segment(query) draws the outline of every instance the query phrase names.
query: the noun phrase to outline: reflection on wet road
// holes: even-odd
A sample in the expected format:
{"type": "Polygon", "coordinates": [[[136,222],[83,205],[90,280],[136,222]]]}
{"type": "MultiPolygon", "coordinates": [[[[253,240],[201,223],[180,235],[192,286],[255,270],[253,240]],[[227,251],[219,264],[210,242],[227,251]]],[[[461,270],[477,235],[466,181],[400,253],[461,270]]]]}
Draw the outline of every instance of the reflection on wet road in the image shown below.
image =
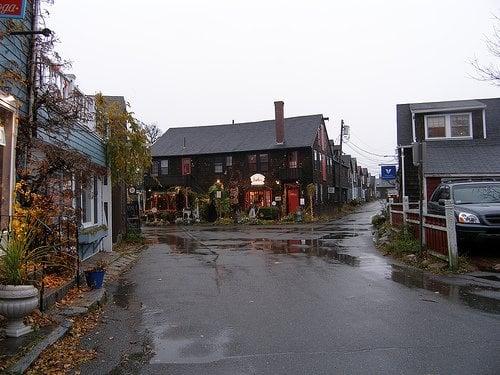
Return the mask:
{"type": "Polygon", "coordinates": [[[500,361],[495,349],[498,345],[499,299],[499,282],[495,275],[481,274],[452,277],[435,276],[391,262],[374,248],[370,220],[380,207],[372,204],[342,220],[326,224],[228,228],[189,227],[147,228],[146,233],[153,243],[113,292],[114,303],[107,314],[112,318],[106,327],[107,331],[123,330],[133,343],[147,342],[145,355],[141,348],[127,343],[110,348],[100,342],[102,356],[110,363],[105,365],[95,360],[88,373],[247,374],[416,373],[486,373],[500,367],[500,361]]]}

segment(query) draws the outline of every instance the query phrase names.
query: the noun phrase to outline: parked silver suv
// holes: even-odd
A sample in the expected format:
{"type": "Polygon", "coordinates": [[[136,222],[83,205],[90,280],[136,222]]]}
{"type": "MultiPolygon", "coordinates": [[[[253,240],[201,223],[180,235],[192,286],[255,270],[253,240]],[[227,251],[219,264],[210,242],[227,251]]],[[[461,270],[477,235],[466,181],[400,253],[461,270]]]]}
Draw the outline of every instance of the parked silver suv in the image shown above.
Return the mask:
{"type": "MultiPolygon", "coordinates": [[[[455,208],[457,234],[459,243],[464,242],[471,242],[481,238],[489,238],[500,244],[500,182],[494,181],[450,181],[441,183],[434,192],[428,204],[428,213],[433,214],[444,215],[445,211],[444,204],[445,200],[450,199],[453,201],[455,208]]],[[[498,245],[497,252],[500,248],[498,245]]]]}

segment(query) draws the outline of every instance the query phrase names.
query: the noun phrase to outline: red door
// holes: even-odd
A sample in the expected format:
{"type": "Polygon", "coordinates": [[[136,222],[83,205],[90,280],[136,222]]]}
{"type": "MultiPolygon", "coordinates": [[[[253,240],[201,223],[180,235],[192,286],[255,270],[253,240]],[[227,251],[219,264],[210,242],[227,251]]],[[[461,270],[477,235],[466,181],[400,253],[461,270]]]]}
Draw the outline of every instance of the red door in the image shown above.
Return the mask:
{"type": "Polygon", "coordinates": [[[287,188],[287,203],[288,213],[296,213],[297,210],[299,205],[299,191],[298,187],[290,187],[292,188],[287,188]]]}

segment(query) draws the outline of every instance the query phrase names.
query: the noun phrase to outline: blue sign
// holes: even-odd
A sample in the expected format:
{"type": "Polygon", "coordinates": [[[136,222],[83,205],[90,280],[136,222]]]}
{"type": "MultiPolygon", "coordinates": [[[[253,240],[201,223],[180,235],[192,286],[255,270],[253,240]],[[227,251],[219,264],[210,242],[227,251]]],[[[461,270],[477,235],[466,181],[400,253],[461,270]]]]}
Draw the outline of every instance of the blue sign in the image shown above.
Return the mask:
{"type": "Polygon", "coordinates": [[[396,165],[382,165],[381,168],[381,179],[386,180],[392,180],[396,179],[396,165]]]}

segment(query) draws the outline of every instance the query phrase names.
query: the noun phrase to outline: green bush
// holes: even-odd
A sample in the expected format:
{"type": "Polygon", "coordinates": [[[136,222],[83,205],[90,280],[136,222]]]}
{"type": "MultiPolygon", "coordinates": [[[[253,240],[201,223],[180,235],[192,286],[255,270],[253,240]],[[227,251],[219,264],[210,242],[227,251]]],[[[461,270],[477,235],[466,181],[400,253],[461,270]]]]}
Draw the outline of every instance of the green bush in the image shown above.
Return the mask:
{"type": "Polygon", "coordinates": [[[123,237],[123,242],[128,243],[142,244],[145,242],[145,238],[143,234],[139,231],[134,229],[129,229],[125,235],[123,237]]]}
{"type": "Polygon", "coordinates": [[[258,217],[259,219],[268,220],[277,220],[279,216],[279,209],[276,207],[260,207],[258,211],[258,217]]]}
{"type": "Polygon", "coordinates": [[[381,227],[386,221],[386,217],[384,215],[380,214],[377,214],[379,215],[375,215],[372,219],[371,222],[374,227],[377,228],[381,227]]]}
{"type": "Polygon", "coordinates": [[[395,232],[391,239],[391,242],[387,246],[387,250],[396,253],[415,253],[419,252],[420,248],[419,242],[415,239],[409,227],[404,225],[399,231],[395,232]]]}

